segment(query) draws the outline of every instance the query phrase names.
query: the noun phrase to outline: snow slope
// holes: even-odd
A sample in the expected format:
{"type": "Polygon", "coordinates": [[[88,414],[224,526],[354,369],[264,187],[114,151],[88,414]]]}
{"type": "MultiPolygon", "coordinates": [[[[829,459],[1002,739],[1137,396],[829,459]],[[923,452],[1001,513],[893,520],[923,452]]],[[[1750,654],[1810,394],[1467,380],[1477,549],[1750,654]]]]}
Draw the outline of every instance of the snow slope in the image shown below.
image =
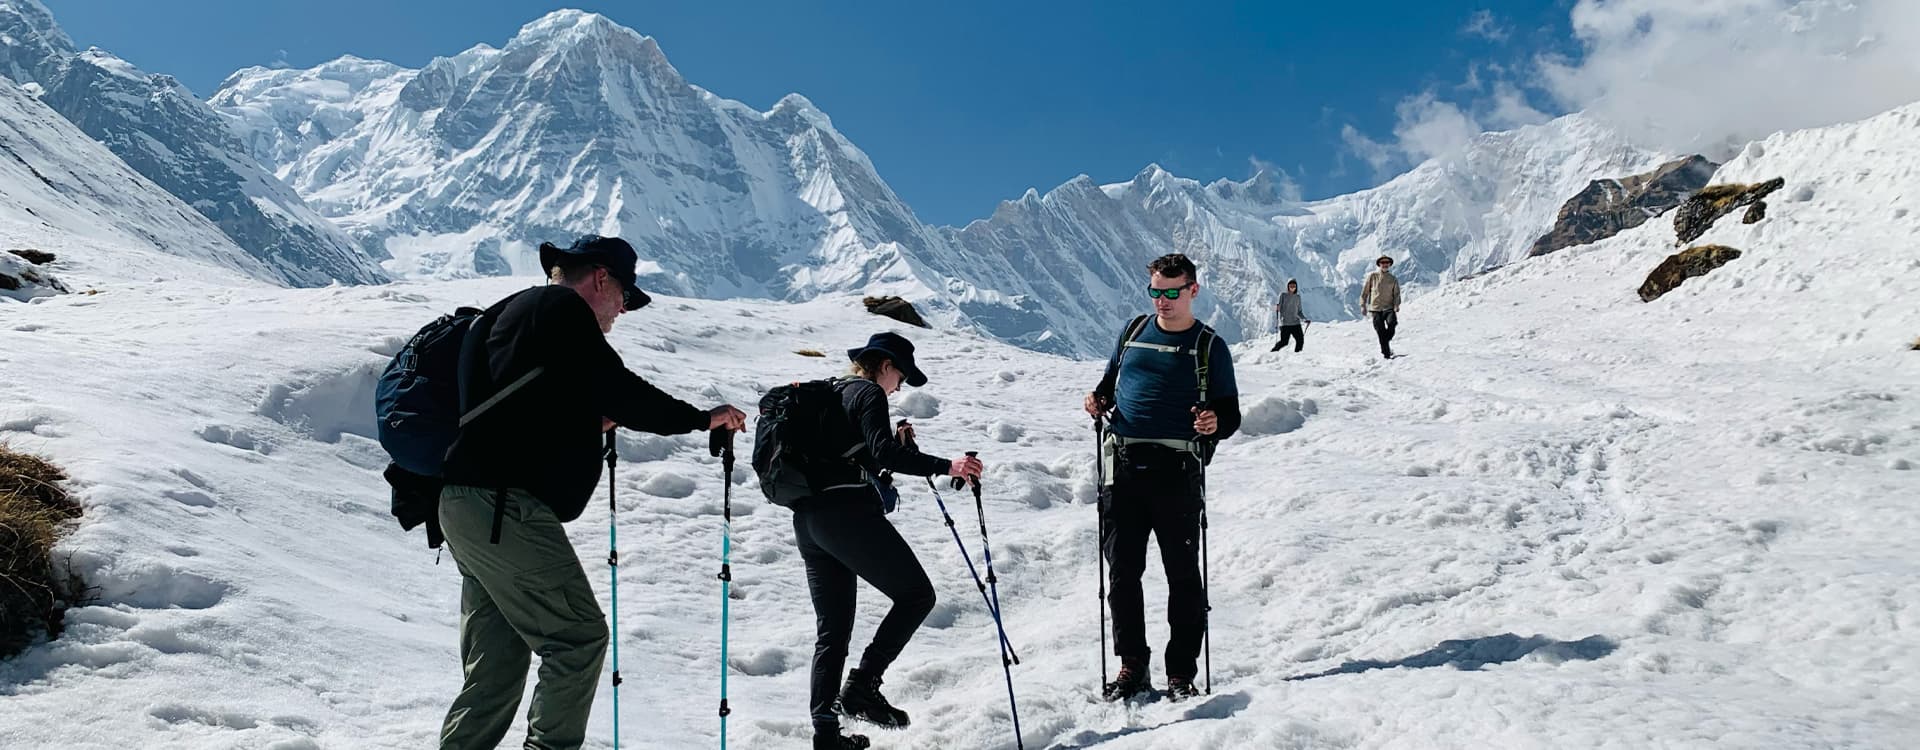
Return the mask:
{"type": "Polygon", "coordinates": [[[218,227],[181,201],[130,168],[124,161],[91,139],[70,122],[19,87],[0,81],[0,230],[7,239],[0,249],[71,247],[62,253],[61,269],[80,267],[128,279],[218,274],[238,284],[238,276],[270,277],[269,269],[228,240],[218,227]]]}
{"type": "Polygon", "coordinates": [[[99,48],[77,51],[39,0],[0,0],[0,70],[18,83],[39,86],[37,96],[95,140],[99,140],[141,174],[178,197],[220,227],[230,239],[260,260],[261,278],[298,286],[323,286],[332,282],[373,283],[387,279],[372,260],[327,220],[309,208],[298,194],[255,162],[225,119],[169,76],[149,74],[99,48]]]}
{"type": "MultiPolygon", "coordinates": [[[[1789,179],[1765,223],[1720,225],[1704,239],[1739,246],[1747,255],[1649,305],[1633,297],[1641,276],[1672,249],[1664,222],[1438,288],[1406,305],[1397,361],[1380,361],[1362,324],[1313,325],[1305,353],[1266,353],[1266,339],[1235,350],[1248,422],[1210,469],[1214,695],[1189,705],[1098,704],[1090,431],[1076,404],[1098,368],[958,333],[913,331],[934,382],[896,402],[915,414],[931,451],[984,450],[987,503],[1028,748],[1908,747],[1920,732],[1920,508],[1920,354],[1911,353],[1920,218],[1908,211],[1920,152],[1920,106],[1859,123],[1772,137],[1725,166],[1719,180],[1789,179]]],[[[90,515],[66,546],[103,598],[73,614],[70,635],[0,666],[0,747],[411,748],[429,744],[457,682],[455,570],[391,527],[367,410],[373,375],[408,332],[453,305],[491,300],[522,285],[506,279],[309,290],[231,288],[195,279],[146,283],[70,275],[69,282],[114,281],[116,293],[0,306],[0,438],[57,459],[73,473],[90,515]]],[[[699,437],[622,436],[618,525],[624,553],[620,630],[625,746],[709,747],[717,731],[719,471],[699,437]]],[[[766,386],[837,369],[792,349],[836,350],[883,326],[845,297],[795,304],[665,298],[618,327],[613,340],[643,375],[697,402],[751,403],[766,386]]],[[[883,748],[1013,747],[992,629],[927,494],[910,487],[894,520],[930,569],[942,601],[888,678],[888,693],[917,719],[911,730],[875,734],[883,748]]],[[[737,747],[803,748],[811,620],[785,511],[761,503],[744,469],[736,476],[731,735],[737,747]]],[[[606,509],[597,503],[569,531],[604,597],[606,509]]],[[[601,690],[590,747],[610,745],[611,695],[601,690]]],[[[947,497],[975,554],[974,509],[947,497]]],[[[858,633],[869,634],[883,607],[868,590],[858,633]]],[[[1161,637],[1162,596],[1149,595],[1149,632],[1161,637]]]]}
{"type": "Polygon", "coordinates": [[[400,276],[445,278],[530,272],[536,244],[586,232],[624,235],[661,270],[647,282],[680,295],[798,300],[857,292],[903,295],[942,322],[973,325],[1000,340],[1043,351],[1102,357],[1111,343],[1110,320],[1138,307],[1141,270],[1155,256],[1182,251],[1198,259],[1211,293],[1202,297],[1201,314],[1230,337],[1265,330],[1278,289],[1298,277],[1310,315],[1326,321],[1355,315],[1359,284],[1377,254],[1395,254],[1406,282],[1418,286],[1453,279],[1522,257],[1535,238],[1550,229],[1560,205],[1594,178],[1640,173],[1665,160],[1581,116],[1482,137],[1377,189],[1305,204],[1273,173],[1203,185],[1150,165],[1131,181],[1103,186],[1082,175],[1046,193],[1031,191],[962,229],[925,226],[824,112],[791,94],[763,112],[691,85],[669,63],[655,41],[596,14],[559,10],[527,25],[501,49],[483,45],[417,70],[348,57],[307,70],[245,69],[228,78],[210,103],[235,119],[253,154],[359,239],[390,257],[385,267],[400,276]]]}

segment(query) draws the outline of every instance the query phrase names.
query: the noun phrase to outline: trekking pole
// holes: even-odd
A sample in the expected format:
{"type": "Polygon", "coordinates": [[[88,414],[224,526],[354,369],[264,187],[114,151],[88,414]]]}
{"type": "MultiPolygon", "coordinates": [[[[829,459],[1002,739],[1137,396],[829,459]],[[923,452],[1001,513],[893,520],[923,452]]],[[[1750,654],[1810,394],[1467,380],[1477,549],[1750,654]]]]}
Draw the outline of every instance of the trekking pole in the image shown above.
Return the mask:
{"type": "Polygon", "coordinates": [[[618,554],[616,537],[617,529],[617,507],[614,472],[617,461],[615,431],[610,429],[605,432],[605,452],[604,457],[608,470],[609,504],[609,554],[612,657],[613,725],[613,748],[618,750],[620,733],[619,687],[622,681],[619,668],[618,589],[618,554]]]}
{"type": "Polygon", "coordinates": [[[1200,456],[1201,490],[1202,511],[1200,517],[1200,537],[1202,553],[1203,583],[1202,590],[1205,618],[1203,622],[1203,651],[1206,694],[1211,694],[1211,659],[1210,652],[1211,608],[1208,541],[1208,519],[1206,505],[1207,477],[1207,460],[1200,456]]]}
{"type": "Polygon", "coordinates": [[[732,579],[730,567],[731,543],[731,480],[734,466],[733,431],[721,428],[710,429],[710,454],[721,459],[723,474],[723,551],[721,568],[717,579],[722,582],[722,603],[720,701],[718,713],[720,720],[720,748],[726,750],[727,719],[731,712],[728,702],[727,686],[728,682],[728,628],[730,620],[730,583],[732,579]]]}
{"type": "MultiPolygon", "coordinates": [[[[949,529],[976,585],[982,595],[983,600],[995,622],[1001,644],[1007,654],[1012,654],[1014,650],[1001,623],[998,610],[989,596],[987,587],[980,577],[959,534],[955,523],[947,509],[934,481],[930,476],[925,479],[935,499],[945,524],[949,529]]],[[[903,442],[910,447],[914,447],[914,443],[910,440],[903,442]]],[[[1012,658],[1018,664],[1018,658],[1016,653],[1012,658]]]]}
{"type": "MultiPolygon", "coordinates": [[[[1012,719],[1016,735],[1016,745],[1020,750],[1024,748],[1010,666],[1017,663],[1017,658],[1009,658],[1011,650],[1004,641],[1004,627],[997,595],[997,581],[992,562],[987,527],[984,517],[981,483],[976,477],[971,483],[972,494],[976,502],[976,510],[979,520],[982,537],[983,558],[987,572],[986,581],[991,592],[991,607],[1003,635],[1003,665],[1008,689],[1012,719]]],[[[969,451],[965,454],[970,458],[976,458],[978,451],[969,451]]],[[[961,478],[954,478],[957,483],[961,478]]]]}
{"type": "Polygon", "coordinates": [[[1096,440],[1096,513],[1098,521],[1098,536],[1096,540],[1096,555],[1098,559],[1098,591],[1099,601],[1101,682],[1102,686],[1106,685],[1108,674],[1107,643],[1106,594],[1104,511],[1099,505],[1099,494],[1105,487],[1104,444],[1104,418],[1098,414],[1092,419],[1096,440]]]}

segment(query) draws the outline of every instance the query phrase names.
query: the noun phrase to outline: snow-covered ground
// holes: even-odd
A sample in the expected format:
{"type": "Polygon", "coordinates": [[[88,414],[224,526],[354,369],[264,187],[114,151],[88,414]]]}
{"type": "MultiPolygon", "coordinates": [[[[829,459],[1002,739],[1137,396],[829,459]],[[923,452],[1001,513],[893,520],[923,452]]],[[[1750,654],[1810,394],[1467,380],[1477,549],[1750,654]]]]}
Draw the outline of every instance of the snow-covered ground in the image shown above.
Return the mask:
{"type": "MultiPolygon", "coordinates": [[[[1649,305],[1632,291],[1672,245],[1667,221],[1441,288],[1407,304],[1396,361],[1381,361],[1363,324],[1314,325],[1304,354],[1266,353],[1270,337],[1235,350],[1248,425],[1212,466],[1213,695],[1191,704],[1130,706],[1095,702],[1099,667],[1090,430],[1077,402],[1101,366],[1030,353],[963,333],[911,331],[934,382],[895,401],[936,454],[978,448],[989,465],[986,501],[1028,748],[1661,747],[1913,747],[1920,728],[1920,354],[1903,350],[1920,330],[1911,302],[1920,294],[1920,217],[1908,212],[1920,151],[1920,115],[1911,107],[1856,125],[1774,137],[1724,168],[1721,181],[1788,177],[1765,223],[1725,221],[1702,240],[1740,247],[1747,255],[1649,305]]],[[[63,463],[90,511],[65,548],[101,593],[99,604],[72,612],[70,633],[0,666],[0,748],[416,748],[430,745],[460,677],[455,652],[457,572],[390,521],[369,410],[373,378],[407,333],[453,305],[490,301],[527,282],[509,279],[291,291],[185,274],[168,281],[117,273],[94,251],[41,237],[34,246],[84,260],[55,274],[98,293],[0,307],[0,440],[63,463]]],[[[718,737],[720,476],[700,437],[622,436],[619,509],[623,747],[710,748],[718,737]]],[[[752,404],[767,386],[836,372],[840,362],[796,356],[794,349],[843,350],[884,325],[849,298],[796,305],[666,299],[620,322],[615,343],[639,372],[694,402],[752,404]]],[[[917,718],[912,730],[871,733],[882,748],[1013,748],[992,626],[927,492],[909,486],[894,520],[930,569],[943,600],[888,678],[888,694],[917,718]]],[[[743,462],[736,475],[731,742],[741,748],[804,747],[812,620],[786,511],[762,503],[743,462]]],[[[602,501],[569,529],[604,598],[607,507],[602,501]]],[[[612,692],[601,689],[590,747],[611,746],[612,692]]],[[[1150,636],[1164,639],[1162,583],[1148,573],[1150,636]]],[[[972,504],[949,495],[968,546],[979,554],[972,504]]],[[[869,634],[885,603],[865,588],[859,637],[869,634]]]]}

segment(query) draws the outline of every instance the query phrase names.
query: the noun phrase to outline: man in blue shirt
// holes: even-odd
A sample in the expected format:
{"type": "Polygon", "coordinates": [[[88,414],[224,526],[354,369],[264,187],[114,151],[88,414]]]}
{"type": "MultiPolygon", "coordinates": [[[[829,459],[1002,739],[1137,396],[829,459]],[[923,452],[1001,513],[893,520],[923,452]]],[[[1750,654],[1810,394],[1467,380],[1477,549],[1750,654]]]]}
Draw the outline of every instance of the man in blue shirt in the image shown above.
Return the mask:
{"type": "Polygon", "coordinates": [[[1105,700],[1119,700],[1152,690],[1141,586],[1148,535],[1157,537],[1169,587],[1168,615],[1171,634],[1164,653],[1168,692],[1173,701],[1196,696],[1197,663],[1207,624],[1207,600],[1200,568],[1201,524],[1205,509],[1203,464],[1211,458],[1213,445],[1235,433],[1241,421],[1230,351],[1226,343],[1192,315],[1193,300],[1200,288],[1194,263],[1182,254],[1170,254],[1149,263],[1149,293],[1155,314],[1134,319],[1121,337],[1101,383],[1084,400],[1087,413],[1110,420],[1100,451],[1106,485],[1100,488],[1101,550],[1109,565],[1109,604],[1114,619],[1115,653],[1123,662],[1116,680],[1102,687],[1105,700]]]}

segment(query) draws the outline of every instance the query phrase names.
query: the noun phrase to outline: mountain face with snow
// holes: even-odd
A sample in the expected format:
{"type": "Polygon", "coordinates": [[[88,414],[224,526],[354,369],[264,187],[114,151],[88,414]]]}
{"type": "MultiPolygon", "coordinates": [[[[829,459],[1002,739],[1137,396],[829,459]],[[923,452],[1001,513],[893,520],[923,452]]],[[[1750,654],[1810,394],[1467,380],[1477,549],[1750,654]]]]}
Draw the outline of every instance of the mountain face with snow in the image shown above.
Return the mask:
{"type": "Polygon", "coordinates": [[[1595,178],[1641,173],[1664,161],[1579,115],[1478,140],[1369,191],[1311,203],[1292,199],[1273,174],[1203,185],[1150,166],[1129,182],[1101,186],[1086,176],[1003,204],[988,218],[958,229],[922,224],[859,150],[804,98],[789,96],[764,113],[688,84],[668,62],[654,41],[595,14],[560,10],[528,25],[502,48],[480,46],[417,70],[349,57],[308,70],[245,69],[226,80],[210,102],[235,120],[251,152],[384,261],[395,276],[444,278],[536,272],[533,247],[582,233],[619,234],[633,242],[652,272],[646,282],[678,295],[800,300],[828,294],[880,293],[906,296],[949,324],[973,324],[1000,339],[1040,350],[1091,356],[1105,355],[1121,322],[1144,309],[1144,265],[1162,253],[1186,252],[1203,268],[1199,314],[1231,339],[1266,331],[1274,297],[1288,279],[1299,279],[1309,318],[1328,320],[1356,315],[1359,283],[1377,255],[1394,255],[1403,281],[1418,287],[1521,259],[1534,239],[1551,227],[1561,203],[1595,178]]]}
{"type": "Polygon", "coordinates": [[[42,101],[125,160],[127,164],[213,221],[232,241],[260,260],[265,278],[296,286],[319,286],[334,282],[375,283],[388,278],[353,242],[253,158],[225,118],[168,76],[148,74],[98,48],[79,52],[37,0],[0,0],[0,70],[19,83],[37,85],[42,101]]]}
{"type": "Polygon", "coordinates": [[[648,282],[666,291],[712,297],[741,296],[800,299],[831,291],[874,289],[913,278],[901,253],[938,241],[876,175],[870,163],[805,99],[793,95],[763,114],[690,85],[673,69],[654,42],[595,14],[561,10],[526,26],[502,49],[481,46],[414,71],[348,58],[305,71],[247,69],[226,80],[211,102],[237,120],[256,157],[270,161],[313,205],[388,259],[385,266],[398,275],[451,277],[535,272],[533,247],[584,233],[619,234],[632,242],[650,264],[648,282]]]}
{"type": "Polygon", "coordinates": [[[1456,279],[1523,258],[1534,239],[1552,225],[1562,201],[1596,176],[1640,173],[1663,160],[1576,114],[1542,125],[1480,136],[1460,152],[1433,160],[1377,188],[1321,201],[1290,201],[1273,176],[1264,172],[1244,182],[1220,181],[1205,186],[1152,165],[1128,182],[1101,186],[1082,176],[1042,196],[1034,192],[1002,206],[992,217],[946,233],[965,264],[999,262],[997,267],[1027,271],[999,281],[1002,291],[1047,303],[1036,312],[1048,331],[1063,332],[1077,344],[1061,350],[1103,354],[1112,344],[1117,322],[1144,309],[1145,264],[1169,251],[1189,254],[1202,269],[1198,314],[1232,340],[1267,333],[1277,292],[1290,280],[1299,281],[1306,318],[1323,321],[1357,316],[1360,284],[1378,256],[1391,255],[1403,284],[1426,285],[1456,279]]]}
{"type": "Polygon", "coordinates": [[[0,250],[30,248],[49,239],[79,238],[76,251],[62,254],[64,267],[76,263],[96,269],[112,268],[129,275],[193,275],[205,273],[171,259],[184,258],[205,271],[208,264],[247,277],[270,278],[273,271],[230,241],[220,228],[176,197],[137,172],[102,145],[89,138],[72,123],[18,86],[0,83],[0,224],[16,244],[0,250]]]}

